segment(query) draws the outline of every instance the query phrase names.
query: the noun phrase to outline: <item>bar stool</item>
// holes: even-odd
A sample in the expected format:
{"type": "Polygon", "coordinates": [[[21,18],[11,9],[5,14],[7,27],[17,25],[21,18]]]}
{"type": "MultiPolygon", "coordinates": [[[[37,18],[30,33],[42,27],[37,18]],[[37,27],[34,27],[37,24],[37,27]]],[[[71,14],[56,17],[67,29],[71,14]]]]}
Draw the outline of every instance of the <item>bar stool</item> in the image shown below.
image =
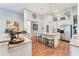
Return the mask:
{"type": "Polygon", "coordinates": [[[42,37],[40,32],[37,36],[37,41],[40,42],[42,37]]]}
{"type": "Polygon", "coordinates": [[[46,35],[42,34],[42,43],[45,44],[46,44],[46,35]]]}
{"type": "Polygon", "coordinates": [[[48,35],[47,40],[46,44],[47,43],[46,45],[53,47],[54,47],[54,36],[52,35],[48,35]]]}

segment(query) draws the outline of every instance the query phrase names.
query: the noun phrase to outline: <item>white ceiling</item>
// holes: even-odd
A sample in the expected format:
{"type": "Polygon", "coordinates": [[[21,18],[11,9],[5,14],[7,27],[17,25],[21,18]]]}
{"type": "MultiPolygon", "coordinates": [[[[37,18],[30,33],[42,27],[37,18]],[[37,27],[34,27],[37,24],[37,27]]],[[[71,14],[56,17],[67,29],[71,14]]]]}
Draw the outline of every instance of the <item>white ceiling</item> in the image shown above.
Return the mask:
{"type": "Polygon", "coordinates": [[[74,6],[77,4],[75,3],[50,3],[52,4],[48,3],[3,3],[1,4],[0,2],[0,8],[2,8],[14,11],[19,12],[21,12],[22,14],[23,9],[27,9],[31,11],[36,13],[41,14],[54,13],[59,12],[74,6]],[[41,10],[42,7],[42,12],[41,10]]]}

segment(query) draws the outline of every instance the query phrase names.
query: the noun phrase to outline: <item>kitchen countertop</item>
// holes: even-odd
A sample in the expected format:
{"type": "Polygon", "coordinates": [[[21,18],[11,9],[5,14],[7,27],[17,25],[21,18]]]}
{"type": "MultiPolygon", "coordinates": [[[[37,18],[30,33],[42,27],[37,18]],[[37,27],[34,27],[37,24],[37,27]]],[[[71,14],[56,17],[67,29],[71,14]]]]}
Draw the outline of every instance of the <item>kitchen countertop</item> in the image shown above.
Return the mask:
{"type": "MultiPolygon", "coordinates": [[[[10,44],[7,46],[10,48],[16,47],[27,43],[31,42],[31,39],[26,36],[22,35],[20,36],[24,38],[24,42],[17,44],[14,45],[10,44]]],[[[10,36],[8,34],[2,33],[4,34],[0,34],[0,43],[3,43],[11,41],[10,40],[10,36]]]]}
{"type": "Polygon", "coordinates": [[[0,34],[0,43],[9,42],[10,40],[9,35],[7,34],[0,34]]]}
{"type": "Polygon", "coordinates": [[[72,56],[79,56],[79,37],[75,37],[74,39],[74,36],[72,40],[71,38],[70,45],[70,50],[69,55],[72,56]]]}
{"type": "Polygon", "coordinates": [[[56,35],[60,33],[54,32],[52,33],[42,33],[40,34],[51,35],[56,35]]]}
{"type": "Polygon", "coordinates": [[[74,46],[79,47],[79,39],[71,39],[70,44],[72,46],[74,46]]]}

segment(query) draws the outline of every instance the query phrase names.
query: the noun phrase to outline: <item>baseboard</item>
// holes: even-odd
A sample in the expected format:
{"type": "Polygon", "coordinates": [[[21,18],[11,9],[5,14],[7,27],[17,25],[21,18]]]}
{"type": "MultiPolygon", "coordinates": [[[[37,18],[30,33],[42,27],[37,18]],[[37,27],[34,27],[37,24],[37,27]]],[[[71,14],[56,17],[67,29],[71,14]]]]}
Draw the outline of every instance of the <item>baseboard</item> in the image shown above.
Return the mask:
{"type": "Polygon", "coordinates": [[[61,41],[70,42],[70,41],[62,39],[61,40],[61,41]]]}

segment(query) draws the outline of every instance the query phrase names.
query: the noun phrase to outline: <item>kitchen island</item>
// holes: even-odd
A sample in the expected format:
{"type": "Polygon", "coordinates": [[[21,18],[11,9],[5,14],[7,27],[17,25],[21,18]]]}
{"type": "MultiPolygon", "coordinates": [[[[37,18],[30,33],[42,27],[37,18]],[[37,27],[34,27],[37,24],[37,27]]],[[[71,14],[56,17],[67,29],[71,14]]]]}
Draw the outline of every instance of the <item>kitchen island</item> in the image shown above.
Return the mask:
{"type": "Polygon", "coordinates": [[[0,56],[8,56],[9,55],[8,52],[8,43],[10,40],[8,35],[3,33],[0,33],[0,56]]]}
{"type": "Polygon", "coordinates": [[[31,48],[32,50],[31,40],[32,39],[30,39],[26,36],[22,35],[24,36],[20,35],[23,37],[24,37],[24,42],[18,44],[14,44],[13,46],[13,44],[9,44],[10,38],[9,36],[4,34],[5,35],[0,36],[0,56],[31,56],[32,55],[32,51],[31,48]]]}

